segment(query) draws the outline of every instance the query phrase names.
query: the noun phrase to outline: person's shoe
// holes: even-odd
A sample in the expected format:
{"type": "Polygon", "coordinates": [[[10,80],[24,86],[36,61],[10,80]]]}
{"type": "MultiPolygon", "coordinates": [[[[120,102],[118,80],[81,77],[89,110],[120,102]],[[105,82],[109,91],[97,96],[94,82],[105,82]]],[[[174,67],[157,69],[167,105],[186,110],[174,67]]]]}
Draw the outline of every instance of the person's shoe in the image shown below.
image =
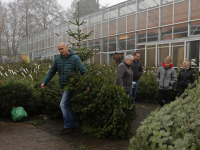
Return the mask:
{"type": "Polygon", "coordinates": [[[79,128],[73,127],[72,126],[71,131],[78,132],[79,130],[79,128]]]}
{"type": "Polygon", "coordinates": [[[61,135],[67,134],[71,132],[71,129],[69,128],[64,128],[58,133],[61,135]]]}

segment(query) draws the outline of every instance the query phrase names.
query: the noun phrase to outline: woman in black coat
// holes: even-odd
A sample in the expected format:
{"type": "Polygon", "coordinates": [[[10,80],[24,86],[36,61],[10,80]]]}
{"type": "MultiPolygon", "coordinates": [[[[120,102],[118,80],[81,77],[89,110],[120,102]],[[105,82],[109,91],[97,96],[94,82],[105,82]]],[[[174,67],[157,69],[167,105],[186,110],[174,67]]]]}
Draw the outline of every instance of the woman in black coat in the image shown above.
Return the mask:
{"type": "Polygon", "coordinates": [[[187,88],[190,83],[193,84],[195,80],[195,76],[194,71],[191,67],[190,69],[190,63],[188,59],[186,59],[183,63],[183,69],[181,69],[177,78],[177,80],[174,90],[175,88],[175,91],[180,83],[179,92],[179,96],[181,96],[184,92],[186,88],[187,88]]]}

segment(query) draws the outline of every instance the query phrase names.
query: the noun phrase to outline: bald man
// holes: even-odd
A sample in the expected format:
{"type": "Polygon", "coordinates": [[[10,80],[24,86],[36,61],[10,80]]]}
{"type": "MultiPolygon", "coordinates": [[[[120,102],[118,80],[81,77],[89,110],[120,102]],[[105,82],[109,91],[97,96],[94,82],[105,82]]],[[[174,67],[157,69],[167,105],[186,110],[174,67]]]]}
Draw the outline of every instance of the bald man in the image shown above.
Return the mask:
{"type": "MultiPolygon", "coordinates": [[[[68,47],[64,42],[60,42],[58,46],[58,50],[60,53],[60,55],[56,57],[50,70],[42,82],[41,87],[44,88],[47,84],[53,77],[58,70],[60,87],[62,89],[64,89],[64,87],[70,80],[68,75],[70,75],[70,72],[76,72],[76,66],[83,76],[87,70],[85,66],[82,62],[81,60],[72,49],[68,49],[68,47]]],[[[73,94],[67,91],[62,90],[61,95],[62,93],[62,98],[60,103],[60,107],[63,115],[64,123],[64,128],[58,133],[62,135],[70,133],[72,131],[78,131],[79,126],[79,122],[76,115],[72,110],[72,104],[71,99],[73,96],[73,94]]],[[[90,88],[86,89],[89,90],[89,89],[90,88]]]]}

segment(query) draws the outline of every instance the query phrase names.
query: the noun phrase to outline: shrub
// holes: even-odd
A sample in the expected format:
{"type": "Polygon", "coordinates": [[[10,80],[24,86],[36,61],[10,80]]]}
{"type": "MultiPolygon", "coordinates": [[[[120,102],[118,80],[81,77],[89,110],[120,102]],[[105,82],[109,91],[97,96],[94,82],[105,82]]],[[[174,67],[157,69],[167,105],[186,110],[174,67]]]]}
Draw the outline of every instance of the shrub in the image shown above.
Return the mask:
{"type": "Polygon", "coordinates": [[[166,105],[165,104],[163,108],[159,108],[151,113],[142,123],[142,124],[138,129],[136,134],[130,141],[129,150],[152,150],[161,149],[159,150],[168,149],[174,149],[179,150],[185,149],[198,150],[200,147],[200,136],[199,132],[200,124],[200,84],[198,84],[196,80],[193,85],[189,85],[189,86],[181,97],[177,97],[176,100],[166,105]]]}
{"type": "Polygon", "coordinates": [[[116,72],[115,68],[105,66],[103,67],[98,67],[92,66],[88,68],[87,75],[83,76],[80,73],[71,75],[74,76],[70,80],[70,84],[66,85],[66,89],[74,93],[72,100],[73,104],[73,109],[78,115],[81,122],[82,126],[81,126],[83,133],[94,135],[98,138],[104,138],[108,137],[115,138],[129,138],[130,134],[131,123],[135,116],[135,107],[132,109],[130,109],[131,105],[131,97],[129,98],[124,90],[120,87],[114,85],[115,74],[116,72]],[[86,90],[88,81],[90,84],[90,90],[88,93],[86,90]]]}

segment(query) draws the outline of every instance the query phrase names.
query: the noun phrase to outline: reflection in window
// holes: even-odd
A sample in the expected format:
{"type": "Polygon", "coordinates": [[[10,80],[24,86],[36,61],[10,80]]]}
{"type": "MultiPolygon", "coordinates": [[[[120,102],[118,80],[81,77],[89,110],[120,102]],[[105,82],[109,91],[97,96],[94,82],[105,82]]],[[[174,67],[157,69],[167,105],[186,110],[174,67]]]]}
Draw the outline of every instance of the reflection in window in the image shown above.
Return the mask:
{"type": "Polygon", "coordinates": [[[172,44],[172,52],[173,66],[176,67],[182,67],[182,63],[184,59],[184,45],[183,44],[185,43],[182,43],[183,46],[177,46],[172,44]]]}
{"type": "Polygon", "coordinates": [[[131,33],[127,34],[127,50],[134,49],[135,49],[135,33],[131,33]]]}
{"type": "Polygon", "coordinates": [[[147,30],[147,40],[148,42],[153,41],[157,41],[158,39],[158,28],[153,29],[147,30]]]}
{"type": "Polygon", "coordinates": [[[119,15],[122,16],[126,15],[127,10],[126,5],[126,3],[123,4],[119,6],[119,15]]]}
{"type": "Polygon", "coordinates": [[[112,19],[117,18],[118,17],[117,8],[118,7],[112,7],[114,8],[110,8],[109,11],[109,20],[112,19]]]}
{"type": "Polygon", "coordinates": [[[167,5],[169,6],[164,6],[162,9],[162,25],[172,24],[173,14],[173,5],[167,5]]]}
{"type": "Polygon", "coordinates": [[[165,26],[167,27],[162,27],[162,35],[161,39],[163,40],[172,39],[172,26],[165,26]]]}
{"type": "Polygon", "coordinates": [[[113,21],[109,21],[109,35],[110,35],[116,34],[116,20],[111,20],[113,21]]]}
{"type": "Polygon", "coordinates": [[[159,26],[159,8],[155,8],[157,9],[149,10],[148,13],[148,28],[150,28],[154,27],[159,26]]]}
{"type": "Polygon", "coordinates": [[[95,38],[101,37],[101,24],[97,24],[96,26],[95,24],[95,38]]]}
{"type": "Polygon", "coordinates": [[[158,65],[161,66],[164,60],[168,55],[169,57],[169,44],[164,44],[162,45],[158,45],[158,56],[157,54],[158,58],[158,65]]]}
{"type": "Polygon", "coordinates": [[[193,21],[195,22],[191,22],[191,35],[195,35],[200,34],[200,21],[193,21]]]}
{"type": "Polygon", "coordinates": [[[173,38],[176,38],[187,37],[188,28],[188,24],[187,23],[183,23],[183,24],[174,25],[174,34],[173,38]]]}
{"type": "Polygon", "coordinates": [[[139,31],[138,34],[138,43],[145,42],[146,42],[146,30],[142,31],[139,31]]]}
{"type": "Polygon", "coordinates": [[[174,5],[174,23],[175,23],[181,22],[188,21],[188,1],[184,1],[176,3],[174,5]]]}
{"type": "Polygon", "coordinates": [[[127,16],[127,32],[134,31],[135,31],[135,14],[131,14],[133,15],[127,16]]]}
{"type": "Polygon", "coordinates": [[[124,35],[119,35],[119,50],[126,50],[126,41],[127,37],[126,39],[126,34],[122,34],[124,35]]]}
{"type": "MultiPolygon", "coordinates": [[[[155,57],[156,47],[152,47],[150,48],[147,47],[147,63],[146,65],[148,66],[155,67],[155,57]]],[[[155,46],[155,45],[154,44],[154,46],[155,46]]]]}
{"type": "Polygon", "coordinates": [[[141,29],[145,29],[146,27],[146,16],[147,12],[145,11],[146,12],[142,12],[138,14],[138,16],[139,22],[138,20],[139,31],[141,29]]]}
{"type": "Polygon", "coordinates": [[[191,18],[192,20],[196,19],[200,19],[200,11],[199,13],[200,9],[200,1],[198,0],[191,0],[192,4],[192,9],[191,18]]]}
{"type": "Polygon", "coordinates": [[[104,22],[103,25],[103,36],[108,36],[108,22],[104,22]]]}
{"type": "Polygon", "coordinates": [[[126,32],[126,17],[122,17],[124,18],[119,18],[119,33],[123,33],[126,32]]]}
{"type": "Polygon", "coordinates": [[[134,1],[128,1],[127,4],[127,14],[130,14],[136,12],[137,9],[136,4],[136,0],[132,0],[134,1]]]}

